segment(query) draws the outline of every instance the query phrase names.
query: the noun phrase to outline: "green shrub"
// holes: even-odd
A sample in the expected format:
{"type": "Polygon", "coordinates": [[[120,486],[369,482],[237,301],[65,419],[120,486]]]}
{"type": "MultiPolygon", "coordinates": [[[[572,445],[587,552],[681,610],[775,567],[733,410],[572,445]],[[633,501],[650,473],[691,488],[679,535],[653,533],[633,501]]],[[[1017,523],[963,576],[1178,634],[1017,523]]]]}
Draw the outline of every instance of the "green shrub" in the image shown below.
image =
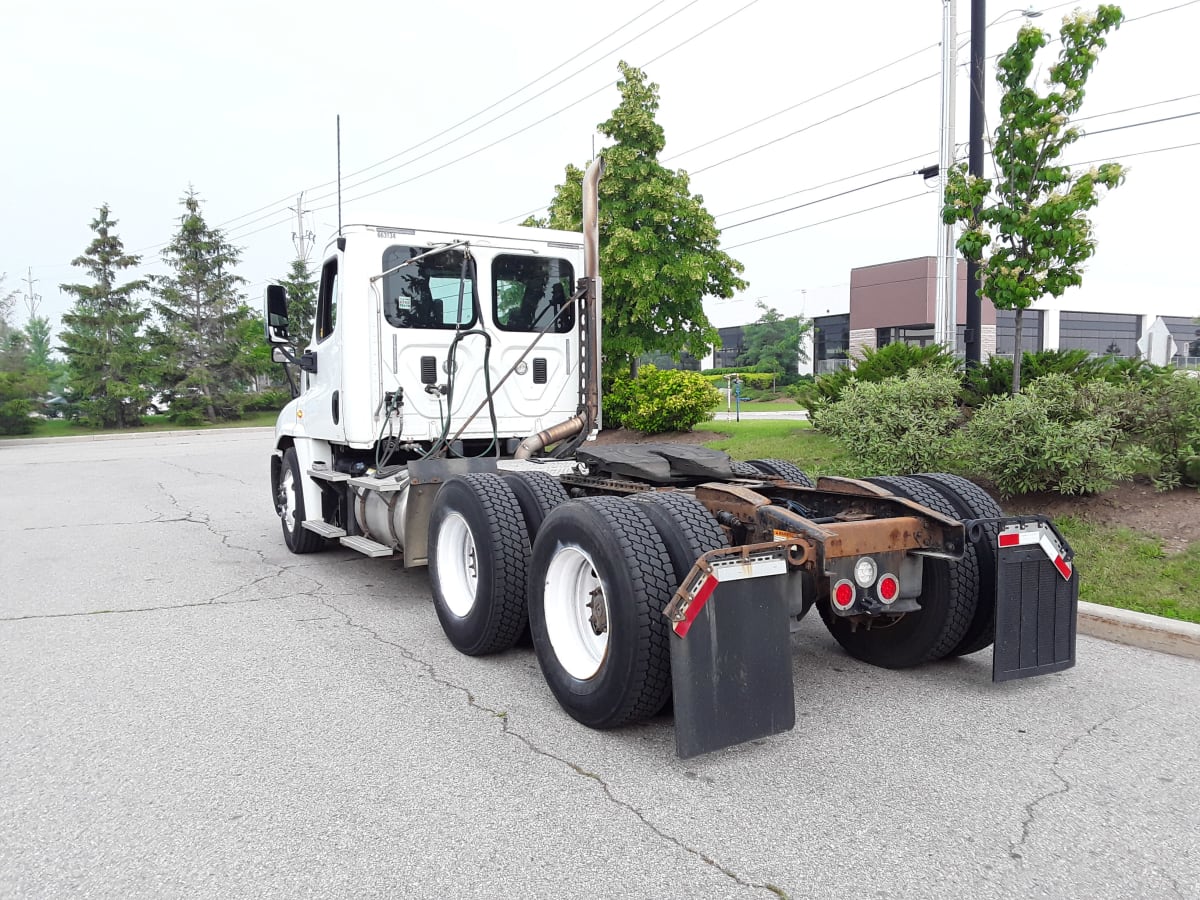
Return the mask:
{"type": "Polygon", "coordinates": [[[242,408],[246,412],[280,411],[291,399],[289,391],[273,389],[267,389],[259,392],[248,392],[239,398],[242,408]]]}
{"type": "Polygon", "coordinates": [[[1136,373],[1142,380],[1127,387],[1129,397],[1120,409],[1118,424],[1126,434],[1128,440],[1140,446],[1143,452],[1142,467],[1160,490],[1171,489],[1185,483],[1200,485],[1200,380],[1172,370],[1165,370],[1148,378],[1145,372],[1136,373]]]}
{"type": "Polygon", "coordinates": [[[877,382],[849,381],[839,399],[819,409],[813,418],[814,427],[828,434],[844,445],[854,461],[854,475],[904,474],[948,468],[953,454],[953,437],[960,420],[960,412],[954,401],[961,382],[954,373],[940,368],[919,367],[900,377],[890,377],[877,382]]]}
{"type": "MultiPolygon", "coordinates": [[[[1028,385],[1047,375],[1065,375],[1078,384],[1100,379],[1114,383],[1140,380],[1159,371],[1142,360],[1111,357],[1093,357],[1084,349],[1025,351],[1022,356],[1022,385],[1028,385]]],[[[966,405],[973,408],[980,406],[989,398],[1009,395],[1011,391],[1013,363],[1009,357],[993,356],[979,366],[968,370],[964,377],[964,388],[960,399],[966,405]]]]}
{"type": "Polygon", "coordinates": [[[0,403],[0,434],[9,435],[25,434],[30,433],[34,430],[36,422],[31,416],[34,406],[32,400],[16,399],[0,403]]]}
{"type": "Polygon", "coordinates": [[[648,434],[691,430],[696,424],[710,419],[714,410],[721,401],[721,394],[699,373],[680,370],[660,370],[652,365],[640,366],[637,379],[615,378],[604,399],[604,415],[608,423],[622,426],[648,434]]]}
{"type": "Polygon", "coordinates": [[[950,372],[958,368],[957,358],[937,345],[921,347],[901,342],[895,342],[878,349],[864,348],[862,359],[857,360],[853,368],[843,368],[816,377],[814,381],[789,389],[789,395],[808,408],[810,417],[815,416],[820,410],[837,401],[852,382],[878,383],[887,378],[901,376],[914,369],[933,369],[950,372]]]}
{"type": "Polygon", "coordinates": [[[1135,474],[1142,454],[1126,441],[1120,424],[1131,398],[1122,387],[1095,379],[1078,384],[1067,374],[1050,374],[1028,384],[1019,395],[994,398],[982,404],[961,434],[960,453],[970,472],[990,479],[1002,494],[1009,496],[1038,491],[1054,491],[1064,494],[1098,493],[1135,474]]]}

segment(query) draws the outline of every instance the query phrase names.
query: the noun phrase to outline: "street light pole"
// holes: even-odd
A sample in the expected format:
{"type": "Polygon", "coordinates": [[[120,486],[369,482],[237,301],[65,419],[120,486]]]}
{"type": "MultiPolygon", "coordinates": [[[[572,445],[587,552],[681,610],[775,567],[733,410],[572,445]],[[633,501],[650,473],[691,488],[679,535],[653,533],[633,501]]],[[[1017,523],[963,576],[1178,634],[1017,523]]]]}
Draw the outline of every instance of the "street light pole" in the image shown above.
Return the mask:
{"type": "Polygon", "coordinates": [[[941,136],[938,171],[938,238],[937,287],[934,320],[934,341],[952,354],[956,352],[957,290],[957,258],[953,226],[943,221],[941,211],[944,201],[949,170],[955,163],[955,87],[957,66],[956,27],[956,0],[943,0],[943,13],[941,95],[941,136]]]}
{"type": "MultiPolygon", "coordinates": [[[[983,177],[984,141],[984,78],[985,56],[986,0],[971,0],[970,96],[969,117],[969,173],[976,177],[983,177]]],[[[978,365],[981,361],[981,335],[982,313],[980,290],[979,265],[969,261],[967,279],[965,350],[967,365],[978,365]]]]}

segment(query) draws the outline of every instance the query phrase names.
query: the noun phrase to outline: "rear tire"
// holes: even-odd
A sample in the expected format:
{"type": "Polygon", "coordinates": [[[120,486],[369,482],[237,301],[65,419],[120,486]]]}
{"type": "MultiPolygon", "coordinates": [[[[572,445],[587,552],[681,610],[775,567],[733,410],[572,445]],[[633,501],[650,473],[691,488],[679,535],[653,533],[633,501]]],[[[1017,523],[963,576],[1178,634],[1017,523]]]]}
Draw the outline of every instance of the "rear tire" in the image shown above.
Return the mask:
{"type": "Polygon", "coordinates": [[[781,477],[787,481],[809,487],[814,487],[813,482],[805,472],[792,462],[785,460],[773,458],[748,460],[748,463],[760,472],[769,476],[781,477]]]}
{"type": "MultiPolygon", "coordinates": [[[[907,668],[947,656],[958,645],[972,622],[978,593],[979,575],[974,545],[967,545],[963,558],[958,561],[925,558],[923,562],[923,587],[919,602],[922,608],[919,612],[905,614],[892,624],[884,624],[883,618],[861,623],[855,628],[850,619],[834,614],[826,598],[817,603],[820,614],[831,634],[850,655],[870,664],[893,669],[907,668]]],[[[945,499],[924,482],[904,477],[880,477],[866,480],[891,490],[897,496],[910,499],[944,515],[958,517],[945,499]]]]}
{"type": "Polygon", "coordinates": [[[529,577],[529,618],[536,654],[546,682],[564,710],[581,723],[598,729],[613,728],[655,715],[671,697],[669,627],[662,613],[676,586],[670,555],[644,505],[606,497],[568,501],[549,514],[534,544],[529,577]]]}
{"type": "Polygon", "coordinates": [[[296,451],[292,446],[283,453],[276,492],[276,511],[280,517],[286,546],[293,554],[307,554],[325,549],[327,543],[323,537],[302,527],[306,517],[306,512],[302,486],[303,482],[296,451]]]}
{"type": "Polygon", "coordinates": [[[530,542],[534,541],[544,519],[556,507],[570,498],[558,480],[542,472],[508,472],[500,476],[514,493],[522,512],[530,542]]]}
{"type": "Polygon", "coordinates": [[[513,491],[499,476],[489,473],[475,473],[449,478],[438,493],[429,525],[428,558],[435,608],[444,633],[455,648],[467,655],[482,655],[510,649],[526,625],[526,575],[529,558],[529,542],[521,510],[513,491]]]}
{"type": "MultiPolygon", "coordinates": [[[[977,608],[967,632],[959,643],[948,655],[953,656],[969,655],[984,649],[994,643],[996,595],[996,554],[998,542],[999,524],[983,525],[984,538],[974,545],[979,565],[979,587],[977,608]]],[[[924,473],[913,477],[930,484],[943,495],[956,510],[957,518],[991,518],[1003,516],[1003,510],[992,497],[972,482],[960,476],[943,473],[924,473]]]]}

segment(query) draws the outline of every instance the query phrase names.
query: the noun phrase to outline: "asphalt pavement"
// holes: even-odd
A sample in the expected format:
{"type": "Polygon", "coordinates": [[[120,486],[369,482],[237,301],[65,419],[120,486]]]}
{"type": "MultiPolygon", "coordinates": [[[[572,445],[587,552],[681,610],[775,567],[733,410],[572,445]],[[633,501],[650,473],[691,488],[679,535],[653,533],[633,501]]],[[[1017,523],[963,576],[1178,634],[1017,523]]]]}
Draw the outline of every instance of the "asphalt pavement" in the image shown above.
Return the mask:
{"type": "Polygon", "coordinates": [[[608,732],[592,732],[565,716],[545,686],[531,649],[472,659],[456,653],[439,632],[425,572],[339,550],[300,558],[285,551],[268,492],[269,435],[253,430],[0,446],[0,895],[22,897],[636,897],[1057,898],[1200,898],[1200,662],[1080,637],[1078,667],[1054,676],[993,686],[988,652],[903,673],[875,669],[845,657],[812,616],[792,638],[798,726],[790,733],[688,761],[676,760],[670,718],[608,732]]]}

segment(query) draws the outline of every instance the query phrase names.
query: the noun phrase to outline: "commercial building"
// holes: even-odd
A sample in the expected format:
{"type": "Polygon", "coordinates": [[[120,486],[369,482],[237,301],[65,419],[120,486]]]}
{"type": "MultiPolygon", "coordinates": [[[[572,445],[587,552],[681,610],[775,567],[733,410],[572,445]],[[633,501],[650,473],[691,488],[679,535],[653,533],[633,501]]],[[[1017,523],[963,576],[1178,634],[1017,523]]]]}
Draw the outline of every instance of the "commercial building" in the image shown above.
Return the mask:
{"type": "MultiPolygon", "coordinates": [[[[1176,343],[1175,365],[1200,366],[1200,297],[1105,297],[1081,287],[1066,292],[1062,298],[1044,298],[1024,312],[1022,319],[1022,350],[1083,348],[1094,355],[1138,356],[1138,341],[1160,317],[1176,343]]],[[[814,372],[822,373],[847,364],[867,347],[877,348],[896,341],[925,345],[933,342],[937,280],[935,257],[919,258],[856,268],[851,273],[848,312],[814,317],[812,356],[814,372]]],[[[995,355],[1013,356],[1015,340],[1015,312],[995,309],[986,299],[982,303],[981,354],[986,358],[995,355]]],[[[966,316],[966,262],[959,260],[957,304],[957,346],[962,354],[966,316]]]]}

